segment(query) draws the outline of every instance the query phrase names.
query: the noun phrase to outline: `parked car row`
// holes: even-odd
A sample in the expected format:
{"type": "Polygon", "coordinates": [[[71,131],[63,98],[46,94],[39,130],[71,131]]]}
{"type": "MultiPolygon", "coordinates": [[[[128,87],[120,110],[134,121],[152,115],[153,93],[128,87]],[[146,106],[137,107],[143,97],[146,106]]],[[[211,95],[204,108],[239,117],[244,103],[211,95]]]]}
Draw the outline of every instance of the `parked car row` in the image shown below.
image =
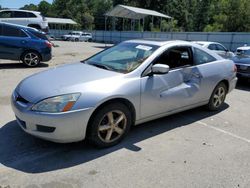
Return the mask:
{"type": "MultiPolygon", "coordinates": [[[[229,59],[223,58],[216,53],[193,42],[179,41],[165,41],[161,42],[146,40],[132,40],[123,42],[99,53],[87,59],[75,64],[63,66],[33,75],[20,82],[14,91],[12,97],[12,107],[18,123],[25,132],[38,137],[56,142],[76,142],[86,138],[99,147],[108,147],[117,144],[127,135],[131,126],[152,120],[161,117],[196,107],[205,105],[210,110],[219,110],[223,104],[227,94],[234,89],[237,81],[236,72],[236,65],[229,59]],[[70,75],[65,77],[65,73],[70,75]]],[[[42,61],[49,61],[51,57],[51,49],[52,45],[44,33],[34,28],[0,22],[0,59],[22,60],[26,66],[36,66],[42,61]]],[[[239,57],[237,65],[240,75],[245,75],[245,70],[250,70],[239,57]]],[[[250,47],[237,48],[237,56],[249,56],[250,47]]],[[[71,39],[83,40],[83,33],[72,32],[71,39]]]]}
{"type": "Polygon", "coordinates": [[[90,33],[79,31],[73,31],[67,34],[68,35],[64,35],[60,38],[62,38],[62,40],[67,41],[72,41],[79,42],[77,41],[91,42],[92,40],[92,34],[90,33]]]}

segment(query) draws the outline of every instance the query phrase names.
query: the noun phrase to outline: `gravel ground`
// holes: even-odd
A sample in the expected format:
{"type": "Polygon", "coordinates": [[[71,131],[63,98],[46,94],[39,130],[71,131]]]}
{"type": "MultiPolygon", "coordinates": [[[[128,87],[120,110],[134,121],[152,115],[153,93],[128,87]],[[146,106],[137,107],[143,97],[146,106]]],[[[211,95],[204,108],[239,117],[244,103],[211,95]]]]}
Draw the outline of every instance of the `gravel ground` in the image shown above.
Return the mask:
{"type": "Polygon", "coordinates": [[[98,187],[175,187],[199,187],[228,187],[250,187],[250,96],[250,82],[240,82],[235,90],[229,94],[221,111],[214,113],[208,112],[201,108],[194,109],[134,127],[126,139],[120,144],[114,147],[100,150],[96,149],[84,142],[68,144],[56,144],[38,139],[24,133],[18,126],[10,107],[10,96],[12,91],[22,79],[34,73],[63,64],[75,62],[88,57],[104,48],[104,44],[92,43],[85,43],[61,42],[57,41],[58,47],[53,49],[54,58],[48,64],[46,63],[37,68],[25,68],[20,64],[15,62],[0,60],[0,181],[0,188],[8,187],[45,188],[49,187],[68,188],[89,187],[93,188],[98,187]]]}

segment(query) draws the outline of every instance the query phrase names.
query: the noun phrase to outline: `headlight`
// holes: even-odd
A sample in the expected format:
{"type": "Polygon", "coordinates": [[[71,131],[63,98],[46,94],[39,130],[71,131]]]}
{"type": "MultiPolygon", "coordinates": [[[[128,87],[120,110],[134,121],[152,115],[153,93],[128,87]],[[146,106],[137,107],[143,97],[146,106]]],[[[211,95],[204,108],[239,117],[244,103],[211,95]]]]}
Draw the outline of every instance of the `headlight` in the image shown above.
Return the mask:
{"type": "Polygon", "coordinates": [[[31,109],[34,111],[44,112],[48,112],[53,113],[70,111],[75,103],[78,99],[80,97],[80,93],[73,93],[75,94],[70,94],[58,96],[46,99],[34,105],[31,109]]]}

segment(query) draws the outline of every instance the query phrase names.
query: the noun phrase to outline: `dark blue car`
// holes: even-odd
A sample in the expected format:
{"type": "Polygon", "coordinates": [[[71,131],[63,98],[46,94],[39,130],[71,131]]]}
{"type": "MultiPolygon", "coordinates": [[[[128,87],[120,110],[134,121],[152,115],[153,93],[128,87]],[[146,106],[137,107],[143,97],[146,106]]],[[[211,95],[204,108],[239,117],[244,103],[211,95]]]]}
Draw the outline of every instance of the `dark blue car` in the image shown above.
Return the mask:
{"type": "Polygon", "coordinates": [[[4,23],[0,22],[0,59],[17,60],[21,60],[26,66],[33,67],[38,65],[41,61],[45,62],[50,60],[52,56],[51,53],[52,44],[48,40],[44,33],[32,28],[11,24],[4,23]]]}
{"type": "Polygon", "coordinates": [[[236,56],[232,58],[237,67],[237,77],[240,78],[250,78],[250,46],[243,46],[245,47],[241,47],[237,48],[236,55],[236,56]]]}

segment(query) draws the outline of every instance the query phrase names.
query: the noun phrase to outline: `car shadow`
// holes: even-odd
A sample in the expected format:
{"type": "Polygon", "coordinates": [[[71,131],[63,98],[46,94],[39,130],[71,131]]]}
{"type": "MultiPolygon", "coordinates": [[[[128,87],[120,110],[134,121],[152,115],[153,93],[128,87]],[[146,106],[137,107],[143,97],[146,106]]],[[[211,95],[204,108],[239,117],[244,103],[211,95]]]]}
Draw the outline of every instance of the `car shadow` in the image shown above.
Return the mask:
{"type": "Polygon", "coordinates": [[[0,63],[0,69],[21,69],[36,68],[44,68],[49,66],[48,64],[44,63],[40,63],[38,66],[34,67],[28,67],[24,65],[21,63],[0,63]]]}
{"type": "MultiPolygon", "coordinates": [[[[156,120],[133,127],[127,137],[119,144],[110,148],[102,149],[97,149],[86,142],[82,142],[67,144],[59,144],[46,141],[36,138],[27,134],[17,125],[16,121],[12,121],[3,126],[0,130],[0,163],[7,167],[28,173],[39,173],[57,170],[71,167],[91,161],[116,151],[125,148],[132,151],[137,152],[143,149],[135,145],[142,141],[174,129],[180,127],[188,125],[204,118],[212,116],[221,112],[211,112],[207,111],[202,108],[198,108],[180,113],[156,120]]],[[[221,111],[222,111],[228,108],[230,106],[225,103],[221,111]]]]}
{"type": "Polygon", "coordinates": [[[237,83],[236,88],[237,89],[248,91],[250,91],[250,79],[239,79],[237,83]]]}

